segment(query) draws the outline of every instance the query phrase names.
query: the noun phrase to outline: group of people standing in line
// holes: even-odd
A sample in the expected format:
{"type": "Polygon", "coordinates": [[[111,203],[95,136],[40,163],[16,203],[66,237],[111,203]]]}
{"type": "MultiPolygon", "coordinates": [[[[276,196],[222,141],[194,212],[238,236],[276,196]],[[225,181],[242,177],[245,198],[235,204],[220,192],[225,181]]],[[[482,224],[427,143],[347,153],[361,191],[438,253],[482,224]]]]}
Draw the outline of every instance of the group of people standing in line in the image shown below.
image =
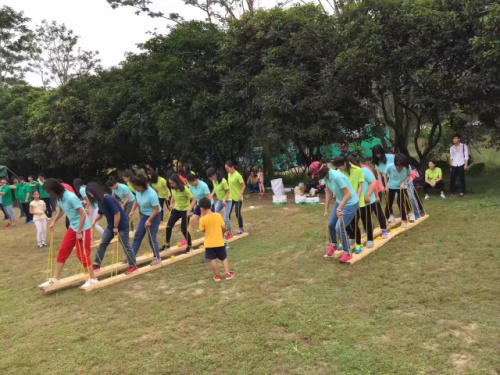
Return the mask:
{"type": "Polygon", "coordinates": [[[160,251],[169,248],[173,229],[176,223],[181,219],[181,231],[184,237],[185,253],[191,253],[191,233],[196,226],[205,233],[205,258],[210,260],[216,282],[221,280],[215,260],[220,259],[223,263],[226,279],[231,279],[235,274],[229,270],[224,242],[232,237],[230,218],[233,209],[238,219],[239,228],[235,235],[243,235],[243,220],[242,216],[243,194],[247,185],[231,160],[224,165],[229,178],[223,177],[222,173],[212,168],[207,169],[207,178],[213,182],[213,190],[195,174],[190,172],[184,175],[171,173],[165,178],[161,177],[153,170],[147,171],[147,177],[126,172],[122,176],[123,184],[110,177],[105,188],[94,182],[85,183],[80,179],[75,179],[72,187],[52,178],[45,180],[42,187],[49,197],[56,200],[60,209],[48,228],[52,230],[65,213],[67,220],[67,230],[58,252],[53,277],[39,286],[42,288],[59,283],[61,271],[72,250],[76,248],[76,255],[90,277],[81,288],[85,289],[98,282],[94,272],[100,269],[107,248],[116,235],[126,256],[122,261],[130,266],[124,273],[129,275],[137,271],[136,256],[143,240],[146,235],[153,254],[153,259],[150,266],[158,265],[161,261],[160,251]],[[101,233],[101,242],[96,252],[94,262],[90,261],[92,227],[101,233]],[[165,219],[165,209],[170,212],[166,227],[165,244],[160,248],[157,237],[161,222],[165,219]],[[139,221],[134,233],[132,245],[129,240],[129,233],[135,211],[139,211],[139,221]],[[102,217],[106,218],[107,225],[104,229],[98,225],[102,217]]]}
{"type": "MultiPolygon", "coordinates": [[[[395,222],[393,207],[395,198],[399,208],[402,228],[406,227],[407,221],[413,222],[426,213],[415,187],[414,180],[419,176],[417,170],[411,168],[407,156],[400,154],[387,154],[381,145],[372,147],[372,163],[376,171],[377,177],[369,165],[360,163],[356,153],[348,156],[340,155],[333,160],[333,165],[336,169],[331,169],[324,163],[316,161],[309,166],[311,177],[320,181],[326,188],[325,210],[324,215],[328,218],[329,244],[326,256],[333,257],[335,250],[344,250],[339,262],[346,263],[352,258],[351,246],[354,246],[354,251],[357,255],[364,250],[361,241],[360,218],[367,236],[366,247],[370,248],[374,246],[373,213],[376,216],[380,225],[382,238],[388,238],[388,223],[395,222]],[[334,208],[330,214],[330,202],[334,196],[336,200],[334,208]],[[385,196],[385,209],[380,203],[385,196]]],[[[465,195],[465,172],[472,161],[467,146],[461,143],[461,135],[454,135],[453,144],[450,150],[451,179],[450,192],[454,192],[456,178],[460,179],[460,197],[465,195]]],[[[441,198],[445,198],[442,172],[432,160],[426,172],[424,185],[425,199],[429,199],[429,189],[439,189],[441,198]]]]}

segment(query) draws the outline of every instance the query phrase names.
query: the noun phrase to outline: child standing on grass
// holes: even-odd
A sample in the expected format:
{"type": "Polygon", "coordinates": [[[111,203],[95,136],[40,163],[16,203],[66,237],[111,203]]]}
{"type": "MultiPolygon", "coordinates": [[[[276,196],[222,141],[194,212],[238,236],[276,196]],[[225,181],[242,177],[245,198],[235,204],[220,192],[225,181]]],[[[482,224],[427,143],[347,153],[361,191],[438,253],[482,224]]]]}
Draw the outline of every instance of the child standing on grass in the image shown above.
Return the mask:
{"type": "Polygon", "coordinates": [[[30,213],[33,217],[37,232],[37,239],[38,247],[40,248],[48,246],[46,243],[47,221],[46,209],[47,211],[46,203],[40,199],[40,194],[38,190],[36,190],[32,193],[33,201],[29,204],[30,213]]]}
{"type": "Polygon", "coordinates": [[[263,169],[260,167],[259,166],[257,174],[258,180],[259,189],[260,193],[258,194],[263,195],[265,194],[264,181],[264,176],[263,169]]]}
{"type": "Polygon", "coordinates": [[[211,267],[214,273],[214,281],[220,281],[219,270],[217,264],[217,259],[221,260],[224,268],[225,278],[227,280],[234,278],[235,274],[229,270],[229,264],[227,258],[226,248],[224,244],[224,233],[226,229],[224,221],[222,217],[219,213],[213,213],[211,210],[212,206],[211,201],[207,198],[201,198],[198,203],[201,211],[201,218],[199,224],[199,229],[205,233],[205,259],[210,260],[211,267]]]}

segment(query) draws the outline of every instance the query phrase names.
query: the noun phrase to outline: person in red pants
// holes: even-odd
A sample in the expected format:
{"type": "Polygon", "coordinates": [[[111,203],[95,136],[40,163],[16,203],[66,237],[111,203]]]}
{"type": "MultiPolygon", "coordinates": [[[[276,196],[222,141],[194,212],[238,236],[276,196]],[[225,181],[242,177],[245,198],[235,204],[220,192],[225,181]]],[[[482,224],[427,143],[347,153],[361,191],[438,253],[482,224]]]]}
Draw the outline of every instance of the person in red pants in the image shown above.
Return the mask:
{"type": "Polygon", "coordinates": [[[88,272],[90,278],[80,288],[85,289],[98,282],[95,276],[90,258],[91,248],[91,239],[90,222],[80,201],[76,195],[68,190],[59,182],[56,179],[50,178],[44,182],[43,188],[51,198],[57,199],[60,209],[56,217],[48,228],[52,231],[57,221],[65,214],[68,219],[70,224],[58,251],[54,275],[50,280],[39,285],[40,288],[45,288],[51,285],[55,285],[59,283],[60,274],[63,267],[72,250],[76,247],[76,255],[84,267],[88,272]]]}

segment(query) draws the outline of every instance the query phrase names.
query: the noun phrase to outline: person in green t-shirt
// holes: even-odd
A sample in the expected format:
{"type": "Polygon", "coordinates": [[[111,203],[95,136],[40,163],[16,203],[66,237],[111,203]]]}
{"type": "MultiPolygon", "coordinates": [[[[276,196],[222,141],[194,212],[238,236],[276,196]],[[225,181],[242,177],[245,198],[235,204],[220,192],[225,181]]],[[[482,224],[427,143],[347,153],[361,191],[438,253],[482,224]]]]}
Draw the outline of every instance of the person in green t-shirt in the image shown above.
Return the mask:
{"type": "Polygon", "coordinates": [[[40,200],[44,201],[46,206],[46,215],[49,219],[49,221],[52,217],[52,210],[51,206],[50,197],[46,191],[44,190],[43,186],[46,180],[46,178],[45,173],[41,172],[40,174],[39,172],[37,183],[36,183],[38,190],[40,194],[40,200]]]}
{"type": "Polygon", "coordinates": [[[9,222],[7,225],[7,227],[15,226],[15,214],[13,208],[13,194],[12,190],[16,190],[18,188],[14,185],[9,185],[7,178],[4,177],[0,179],[0,195],[2,199],[2,204],[3,208],[6,218],[9,222]]]}
{"type": "Polygon", "coordinates": [[[228,182],[230,193],[229,198],[232,202],[232,206],[229,215],[229,219],[230,219],[233,207],[236,213],[236,217],[238,218],[239,229],[235,235],[240,235],[244,233],[243,224],[243,220],[241,212],[242,208],[243,200],[243,194],[246,188],[244,180],[240,173],[236,169],[236,164],[230,160],[225,163],[225,168],[228,174],[228,182]]]}
{"type": "Polygon", "coordinates": [[[364,176],[360,168],[350,163],[345,155],[338,155],[333,161],[333,165],[341,172],[348,177],[353,189],[357,193],[359,201],[359,208],[354,218],[346,229],[349,235],[350,241],[354,240],[356,244],[355,247],[355,253],[358,254],[362,252],[363,248],[361,241],[361,232],[359,222],[362,214],[362,210],[365,206],[363,191],[364,176]]]}
{"type": "Polygon", "coordinates": [[[207,171],[207,177],[212,181],[214,189],[213,188],[212,196],[215,196],[217,199],[214,212],[217,213],[223,212],[223,218],[225,222],[226,226],[226,231],[225,238],[228,239],[232,237],[230,220],[229,219],[229,213],[232,207],[232,202],[229,198],[230,194],[230,190],[229,185],[226,179],[222,177],[221,173],[215,170],[215,168],[208,168],[207,171]]]}
{"type": "Polygon", "coordinates": [[[186,253],[191,252],[191,234],[187,231],[188,219],[196,205],[196,200],[195,198],[187,186],[181,180],[177,174],[173,174],[169,177],[169,181],[168,183],[171,188],[171,197],[170,210],[171,212],[170,217],[167,223],[166,234],[166,243],[162,248],[162,250],[170,247],[170,242],[173,228],[178,220],[181,219],[181,230],[185,238],[181,245],[187,245],[186,249],[186,253]]]}
{"type": "MultiPolygon", "coordinates": [[[[150,170],[147,172],[149,185],[155,190],[158,195],[159,200],[161,209],[160,215],[162,223],[164,220],[164,205],[166,201],[170,196],[170,193],[167,184],[166,180],[158,175],[154,170],[150,170]]],[[[167,202],[167,208],[170,206],[167,202]]]]}
{"type": "Polygon", "coordinates": [[[424,183],[425,200],[429,199],[429,189],[439,189],[441,192],[440,196],[444,199],[446,198],[444,192],[444,182],[442,176],[442,170],[438,167],[436,165],[433,161],[429,161],[428,165],[429,167],[425,173],[425,185],[424,183]]]}
{"type": "Polygon", "coordinates": [[[26,215],[24,212],[20,197],[21,191],[21,184],[18,177],[16,177],[13,179],[13,183],[16,187],[15,193],[15,197],[17,205],[20,210],[20,218],[26,217],[26,215]]]}
{"type": "Polygon", "coordinates": [[[19,189],[20,189],[19,194],[21,204],[23,208],[23,210],[26,216],[26,223],[31,223],[33,222],[33,218],[31,214],[30,215],[29,204],[31,201],[31,194],[32,188],[23,176],[19,176],[19,180],[21,185],[19,189]]]}

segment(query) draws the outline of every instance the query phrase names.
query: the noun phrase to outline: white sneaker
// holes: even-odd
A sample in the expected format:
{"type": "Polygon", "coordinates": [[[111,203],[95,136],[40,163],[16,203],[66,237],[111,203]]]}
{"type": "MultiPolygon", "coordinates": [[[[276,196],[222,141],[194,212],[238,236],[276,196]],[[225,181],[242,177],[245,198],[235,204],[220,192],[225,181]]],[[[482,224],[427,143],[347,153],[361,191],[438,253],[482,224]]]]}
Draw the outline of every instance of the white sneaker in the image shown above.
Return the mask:
{"type": "Polygon", "coordinates": [[[415,215],[412,213],[410,213],[409,216],[409,220],[412,224],[415,220],[415,215]]]}
{"type": "Polygon", "coordinates": [[[427,200],[430,198],[427,194],[424,199],[427,200]]]}
{"type": "Polygon", "coordinates": [[[86,289],[92,285],[94,285],[98,283],[98,280],[96,279],[90,279],[88,280],[79,288],[83,290],[86,289]]]}
{"type": "Polygon", "coordinates": [[[407,227],[407,223],[404,221],[402,221],[401,224],[401,228],[406,228],[407,227]]]}
{"type": "Polygon", "coordinates": [[[391,214],[388,220],[389,223],[394,223],[395,221],[394,215],[391,214]]]}
{"type": "Polygon", "coordinates": [[[443,199],[446,199],[446,197],[444,194],[442,195],[439,196],[443,199]]]}
{"type": "Polygon", "coordinates": [[[59,279],[51,278],[51,279],[43,283],[38,286],[40,288],[46,288],[52,285],[56,285],[60,283],[60,281],[59,279]]]}

